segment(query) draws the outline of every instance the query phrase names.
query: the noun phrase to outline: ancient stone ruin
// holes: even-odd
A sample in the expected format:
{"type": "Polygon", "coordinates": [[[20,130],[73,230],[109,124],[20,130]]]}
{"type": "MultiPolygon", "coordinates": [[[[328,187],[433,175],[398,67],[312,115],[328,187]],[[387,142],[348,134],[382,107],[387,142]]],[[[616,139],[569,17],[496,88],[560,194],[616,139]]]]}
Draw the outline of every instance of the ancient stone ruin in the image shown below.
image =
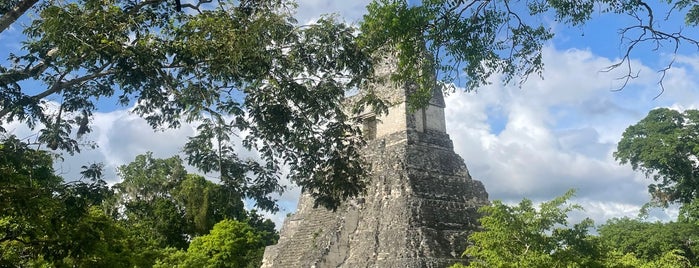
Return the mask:
{"type": "MultiPolygon", "coordinates": [[[[297,212],[287,218],[282,227],[278,244],[266,248],[262,267],[401,267],[446,267],[458,261],[463,261],[460,256],[466,246],[466,238],[477,226],[477,209],[488,203],[487,194],[481,182],[472,179],[462,158],[454,152],[452,142],[446,132],[444,110],[445,106],[442,91],[435,90],[428,107],[412,112],[407,108],[406,99],[407,87],[383,86],[376,90],[392,103],[388,114],[377,117],[370,113],[364,114],[364,135],[370,140],[366,149],[366,156],[372,164],[370,183],[365,194],[347,202],[334,212],[321,207],[313,209],[313,200],[308,196],[301,196],[297,212]]],[[[390,68],[386,67],[376,72],[386,75],[390,68]]]]}

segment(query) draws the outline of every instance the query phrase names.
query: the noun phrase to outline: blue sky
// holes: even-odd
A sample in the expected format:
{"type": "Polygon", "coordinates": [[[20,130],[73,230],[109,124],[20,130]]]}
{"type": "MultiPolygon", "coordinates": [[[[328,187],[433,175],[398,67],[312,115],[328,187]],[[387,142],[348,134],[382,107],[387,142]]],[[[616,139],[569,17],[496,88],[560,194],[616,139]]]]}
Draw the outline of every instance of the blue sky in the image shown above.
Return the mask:
{"type": "MultiPolygon", "coordinates": [[[[463,157],[473,177],[483,182],[492,199],[516,202],[526,197],[536,201],[548,200],[572,188],[579,189],[575,200],[586,208],[585,214],[601,224],[610,217],[635,216],[648,198],[646,187],[650,181],[627,166],[618,165],[611,156],[624,129],[642,118],[653,108],[696,109],[699,95],[699,56],[695,48],[683,48],[664,81],[666,91],[660,96],[657,70],[667,64],[672,54],[665,50],[654,51],[642,46],[631,55],[634,71],[639,71],[639,78],[631,81],[622,91],[615,91],[625,70],[600,71],[618,61],[623,52],[617,30],[630,20],[621,15],[598,15],[584,27],[565,27],[546,17],[539,18],[556,30],[556,37],[546,45],[544,52],[545,69],[543,79],[533,76],[523,86],[501,84],[494,77],[493,84],[468,93],[458,92],[446,97],[447,130],[454,142],[456,152],[463,157]]],[[[136,155],[153,150],[155,157],[168,157],[178,153],[187,136],[195,132],[194,126],[186,125],[179,129],[155,133],[142,119],[106,102],[94,120],[94,132],[87,137],[97,142],[100,148],[82,153],[57,164],[58,170],[70,178],[86,163],[101,161],[107,165],[108,176],[115,177],[115,167],[132,161],[136,155]]],[[[360,21],[369,0],[352,1],[300,0],[297,16],[300,22],[311,22],[323,13],[336,13],[350,23],[360,21]]],[[[300,190],[293,188],[280,198],[282,212],[269,216],[279,223],[287,213],[294,211],[300,190]]],[[[0,34],[0,57],[15,49],[22,38],[16,25],[13,30],[0,34]]],[[[3,126],[21,137],[31,135],[30,131],[19,124],[3,126]]],[[[654,218],[666,220],[676,217],[676,209],[654,212],[654,218]]],[[[682,19],[674,16],[667,26],[680,27],[682,19]]],[[[696,33],[695,28],[685,28],[689,32],[696,33]]]]}

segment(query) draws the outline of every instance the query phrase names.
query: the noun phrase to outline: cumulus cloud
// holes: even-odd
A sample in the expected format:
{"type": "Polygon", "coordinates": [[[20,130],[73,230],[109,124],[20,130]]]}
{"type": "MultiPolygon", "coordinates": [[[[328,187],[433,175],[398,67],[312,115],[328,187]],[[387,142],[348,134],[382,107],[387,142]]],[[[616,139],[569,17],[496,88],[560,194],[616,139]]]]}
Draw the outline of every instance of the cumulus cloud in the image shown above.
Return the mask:
{"type": "MultiPolygon", "coordinates": [[[[83,147],[81,152],[71,156],[63,152],[62,159],[57,160],[54,167],[58,173],[68,180],[78,179],[81,166],[93,163],[105,163],[105,179],[110,183],[117,182],[116,168],[133,161],[137,155],[152,151],[155,158],[166,158],[179,154],[182,146],[186,141],[188,136],[194,135],[194,125],[184,124],[181,128],[162,131],[154,131],[145,120],[127,110],[115,110],[110,112],[95,112],[92,122],[92,132],[83,136],[81,142],[95,142],[96,148],[83,147]]],[[[4,126],[10,134],[31,142],[35,140],[36,132],[17,122],[4,126]]],[[[42,126],[37,126],[38,130],[42,126]]]]}
{"type": "MultiPolygon", "coordinates": [[[[454,141],[455,149],[465,160],[473,177],[482,181],[492,198],[514,203],[525,197],[536,201],[549,200],[571,188],[577,189],[577,201],[586,207],[586,214],[600,223],[611,217],[635,216],[642,205],[648,201],[647,185],[651,182],[629,168],[616,163],[612,155],[625,128],[641,119],[652,108],[686,102],[687,91],[695,94],[689,85],[697,82],[695,70],[680,67],[667,74],[666,84],[685,83],[678,86],[680,92],[662,95],[662,99],[653,99],[657,95],[656,76],[652,70],[638,62],[634,62],[642,74],[640,79],[633,80],[621,91],[613,91],[615,79],[623,75],[623,70],[599,72],[614,62],[585,50],[571,50],[559,51],[551,46],[544,50],[545,70],[543,79],[532,77],[522,87],[494,84],[471,93],[455,93],[446,98],[447,129],[454,141]]],[[[653,215],[660,219],[671,220],[672,212],[660,212],[653,215]]]]}

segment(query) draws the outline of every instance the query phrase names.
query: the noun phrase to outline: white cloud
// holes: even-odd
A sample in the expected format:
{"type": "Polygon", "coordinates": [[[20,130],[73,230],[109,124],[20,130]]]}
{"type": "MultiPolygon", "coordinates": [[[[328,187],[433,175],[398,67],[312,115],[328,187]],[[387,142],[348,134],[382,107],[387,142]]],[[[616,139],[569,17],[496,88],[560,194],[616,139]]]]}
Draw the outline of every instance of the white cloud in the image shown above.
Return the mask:
{"type": "MultiPolygon", "coordinates": [[[[614,70],[608,73],[599,71],[614,62],[583,50],[560,51],[549,47],[544,50],[545,69],[543,80],[532,76],[522,88],[494,84],[475,93],[456,93],[447,97],[446,119],[448,131],[454,141],[455,149],[465,160],[473,177],[483,181],[492,199],[501,199],[507,202],[517,202],[525,197],[536,201],[549,200],[571,188],[578,189],[576,197],[586,208],[585,213],[600,224],[610,217],[635,216],[641,206],[648,201],[647,186],[651,181],[632,171],[630,167],[617,165],[612,155],[625,128],[641,119],[652,108],[682,103],[687,106],[695,105],[690,97],[697,94],[693,86],[697,82],[695,70],[679,66],[667,74],[666,85],[677,85],[678,91],[653,99],[657,95],[656,76],[652,70],[638,62],[633,63],[640,71],[641,78],[634,80],[620,92],[610,91],[617,87],[612,84],[625,70],[614,70]]],[[[659,219],[669,220],[671,214],[656,213],[659,219]]]]}
{"type": "Polygon", "coordinates": [[[368,0],[340,1],[314,0],[298,0],[297,2],[299,7],[295,16],[300,23],[309,23],[317,20],[322,15],[336,14],[342,19],[349,23],[355,24],[360,21],[365,12],[365,7],[372,1],[368,0]]]}
{"type": "Polygon", "coordinates": [[[105,179],[112,183],[117,182],[116,168],[129,163],[138,155],[151,151],[156,158],[167,158],[179,154],[182,146],[186,141],[187,137],[194,134],[194,126],[185,124],[181,128],[162,131],[156,131],[151,128],[144,119],[125,110],[116,110],[111,112],[101,113],[95,113],[92,123],[92,132],[84,136],[86,140],[94,141],[98,147],[94,149],[85,148],[82,152],[71,157],[65,155],[65,161],[56,163],[56,169],[68,179],[74,179],[79,178],[80,166],[91,163],[100,162],[105,164],[105,179]]]}

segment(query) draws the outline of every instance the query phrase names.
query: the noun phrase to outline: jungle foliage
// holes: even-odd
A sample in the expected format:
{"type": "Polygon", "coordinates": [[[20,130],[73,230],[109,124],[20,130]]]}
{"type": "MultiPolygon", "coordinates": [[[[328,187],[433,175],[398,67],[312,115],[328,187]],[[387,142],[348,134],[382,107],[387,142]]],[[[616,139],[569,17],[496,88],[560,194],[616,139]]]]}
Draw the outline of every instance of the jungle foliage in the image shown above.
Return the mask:
{"type": "MultiPolygon", "coordinates": [[[[661,27],[660,20],[682,15],[688,30],[699,24],[699,4],[693,0],[668,0],[650,4],[641,0],[589,0],[465,1],[426,0],[411,4],[404,0],[374,0],[357,28],[328,15],[311,25],[300,25],[292,15],[296,4],[287,0],[197,1],[134,0],[0,0],[0,35],[18,26],[27,39],[0,64],[0,133],[5,136],[0,147],[0,266],[114,267],[168,265],[217,266],[224,262],[243,267],[259,260],[259,248],[274,242],[276,235],[270,223],[243,209],[241,199],[254,200],[260,209],[276,210],[273,194],[282,192],[282,166],[289,166],[288,178],[316,199],[316,204],[335,209],[342,201],[363,192],[368,171],[358,151],[364,144],[353,115],[369,106],[381,113],[385,105],[367,85],[378,79],[371,74],[379,58],[376,53],[390,48],[398,59],[397,72],[390,77],[394,84],[416,84],[408,102],[414,108],[426,103],[436,85],[445,91],[457,85],[473,91],[501,74],[504,82],[525,81],[529,75],[542,74],[542,46],[555,35],[539,18],[548,16],[566,25],[580,26],[593,19],[595,13],[609,13],[632,18],[634,23],[619,30],[624,50],[620,61],[609,68],[628,68],[626,79],[633,79],[630,54],[641,44],[670,48],[671,54],[683,46],[699,48],[693,32],[661,27]],[[91,131],[93,116],[102,100],[129,107],[155,129],[176,128],[185,123],[195,123],[199,129],[182,147],[185,158],[155,159],[147,153],[119,169],[122,181],[111,188],[103,181],[100,164],[86,165],[81,178],[60,178],[51,167],[57,152],[75,154],[95,144],[82,138],[91,131]],[[36,131],[37,141],[30,145],[11,136],[2,126],[17,121],[36,131]],[[218,184],[184,171],[183,162],[209,174],[217,174],[218,184]],[[344,95],[358,90],[361,98],[356,107],[342,107],[344,95]],[[240,263],[227,259],[216,247],[245,256],[240,263]],[[259,161],[241,157],[239,147],[260,153],[259,161]],[[657,5],[667,7],[668,14],[655,14],[657,5]],[[236,241],[232,244],[215,242],[221,239],[236,241]]],[[[609,265],[617,267],[696,265],[693,246],[676,247],[681,241],[657,237],[663,247],[652,248],[612,236],[589,236],[587,229],[592,223],[587,220],[568,228],[566,214],[577,207],[565,205],[567,194],[536,209],[530,200],[513,207],[498,203],[483,209],[483,232],[471,237],[475,246],[466,250],[473,260],[469,265],[491,264],[508,267],[518,263],[537,265],[609,265]],[[512,236],[516,243],[497,249],[488,248],[512,236]]],[[[683,202],[682,223],[697,219],[693,140],[675,147],[634,152],[636,145],[621,145],[617,158],[649,173],[658,182],[650,187],[654,199],[662,203],[683,202]],[[669,156],[671,148],[682,153],[669,156]]],[[[658,133],[694,135],[693,125],[662,120],[666,116],[679,122],[693,122],[695,114],[679,115],[658,111],[658,133]]],[[[692,230],[691,225],[681,224],[672,228],[692,230]]],[[[659,140],[672,144],[676,141],[667,136],[659,140]]],[[[614,230],[614,220],[601,229],[614,230]]],[[[631,232],[627,237],[642,236],[631,232]]]]}
{"type": "Polygon", "coordinates": [[[569,203],[574,191],[570,191],[565,194],[550,201],[543,202],[536,208],[531,200],[525,199],[517,205],[508,205],[496,200],[489,206],[484,206],[479,211],[484,214],[480,221],[482,229],[469,235],[469,245],[463,254],[467,264],[455,264],[452,268],[467,267],[615,267],[619,268],[634,267],[669,267],[678,268],[699,267],[698,246],[696,242],[699,237],[699,224],[695,222],[647,222],[640,219],[618,218],[612,219],[597,227],[598,234],[590,234],[595,224],[588,218],[575,223],[568,222],[568,214],[575,210],[581,210],[580,206],[569,203]]]}
{"type": "Polygon", "coordinates": [[[27,38],[0,65],[0,123],[18,121],[35,130],[42,146],[72,154],[95,143],[80,138],[91,131],[93,114],[104,100],[130,107],[156,129],[175,128],[184,123],[196,123],[198,130],[183,147],[186,162],[206,173],[214,173],[238,195],[255,200],[259,208],[269,210],[277,209],[272,195],[284,191],[281,166],[289,165],[288,178],[314,197],[317,204],[333,209],[343,200],[361,193],[366,183],[366,165],[357,152],[364,143],[350,111],[358,112],[370,105],[380,114],[386,106],[367,85],[373,81],[373,66],[381,57],[376,53],[390,49],[398,59],[397,70],[391,77],[392,83],[416,85],[409,99],[411,107],[419,107],[427,102],[435,85],[445,90],[460,85],[470,91],[490,82],[496,74],[505,81],[525,81],[529,75],[542,74],[542,46],[554,37],[553,29],[545,25],[543,18],[551,18],[565,25],[580,26],[604,13],[633,18],[633,23],[620,30],[621,45],[627,49],[618,63],[609,68],[628,68],[626,79],[634,78],[629,55],[642,44],[670,49],[671,54],[681,47],[699,47],[691,31],[683,31],[683,26],[662,24],[661,20],[679,16],[685,17],[685,26],[691,29],[699,23],[699,4],[689,0],[671,0],[649,3],[638,0],[591,0],[463,1],[429,0],[414,3],[404,0],[376,0],[367,5],[367,13],[356,28],[332,16],[324,16],[314,24],[300,25],[293,16],[296,3],[286,0],[200,0],[191,2],[156,0],[88,0],[66,1],[44,0],[9,0],[0,2],[0,35],[17,26],[27,38]],[[341,107],[346,93],[359,90],[361,98],[354,107],[341,107]],[[252,160],[240,156],[239,147],[259,152],[262,159],[252,160]],[[655,14],[658,8],[668,13],[655,14]],[[23,17],[27,23],[17,23],[23,17]]]}
{"type": "Polygon", "coordinates": [[[245,210],[240,196],[226,186],[186,172],[179,158],[155,159],[150,153],[136,157],[135,161],[119,168],[122,182],[109,188],[100,176],[100,165],[86,167],[80,180],[67,181],[55,174],[52,165],[54,154],[29,148],[28,144],[11,137],[0,143],[0,203],[0,267],[151,267],[157,263],[172,260],[181,249],[213,263],[187,267],[246,267],[250,264],[259,265],[264,247],[276,243],[278,235],[272,222],[264,219],[254,211],[245,210]],[[231,252],[244,254],[246,258],[239,258],[231,252]]]}

